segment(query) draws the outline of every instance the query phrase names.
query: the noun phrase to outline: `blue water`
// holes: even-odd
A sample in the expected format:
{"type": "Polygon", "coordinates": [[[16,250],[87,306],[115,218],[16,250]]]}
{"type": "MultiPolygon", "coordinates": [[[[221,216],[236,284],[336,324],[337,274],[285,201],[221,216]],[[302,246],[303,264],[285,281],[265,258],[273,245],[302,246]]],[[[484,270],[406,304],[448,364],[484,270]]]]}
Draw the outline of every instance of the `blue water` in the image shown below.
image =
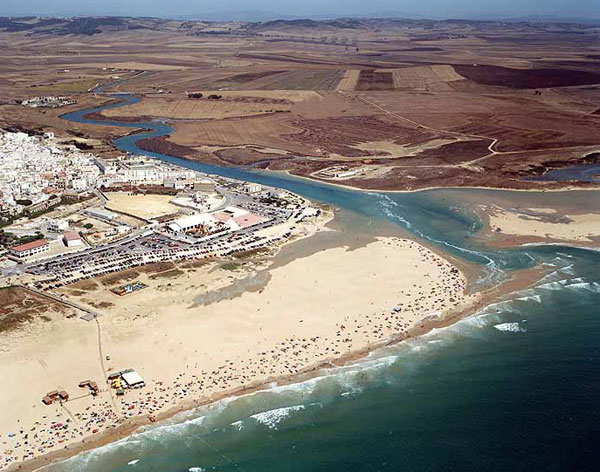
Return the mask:
{"type": "MultiPolygon", "coordinates": [[[[372,354],[369,358],[348,366],[325,371],[314,379],[218,403],[48,468],[52,471],[149,471],[176,472],[192,470],[262,472],[271,471],[577,471],[598,470],[600,450],[600,251],[550,245],[493,251],[476,235],[482,225],[472,211],[472,203],[494,192],[475,190],[447,190],[402,194],[357,192],[275,173],[211,166],[138,150],[134,142],[142,137],[169,134],[172,130],[164,123],[110,124],[150,131],[117,139],[116,144],[121,150],[146,154],[193,169],[285,188],[358,214],[364,221],[388,220],[422,239],[483,268],[483,283],[493,283],[515,269],[542,265],[550,271],[535,287],[516,293],[456,324],[372,354]]],[[[89,123],[81,117],[94,109],[68,114],[64,118],[89,123]]],[[[584,198],[598,199],[599,192],[588,192],[584,198]]],[[[512,198],[510,193],[502,192],[502,198],[512,198]]],[[[533,197],[517,196],[515,201],[533,197]]]]}

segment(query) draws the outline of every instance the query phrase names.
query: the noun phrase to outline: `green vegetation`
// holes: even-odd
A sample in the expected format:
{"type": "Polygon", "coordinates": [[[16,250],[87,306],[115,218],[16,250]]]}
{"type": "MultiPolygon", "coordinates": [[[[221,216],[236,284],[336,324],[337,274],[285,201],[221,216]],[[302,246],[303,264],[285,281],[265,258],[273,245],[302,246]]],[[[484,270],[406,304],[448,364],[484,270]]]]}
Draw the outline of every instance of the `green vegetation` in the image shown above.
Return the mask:
{"type": "Polygon", "coordinates": [[[231,271],[235,271],[239,269],[240,265],[236,263],[232,262],[228,262],[221,265],[221,269],[231,271]]]}
{"type": "Polygon", "coordinates": [[[0,229],[0,246],[10,247],[11,246],[20,244],[24,244],[35,240],[42,239],[43,235],[39,232],[34,235],[27,235],[19,237],[11,233],[6,232],[0,229]]]}
{"type": "Polygon", "coordinates": [[[21,213],[14,215],[0,217],[0,228],[9,226],[19,219],[25,216],[32,218],[36,218],[52,211],[60,206],[70,205],[84,201],[92,197],[85,198],[68,196],[62,196],[59,198],[55,197],[56,202],[52,203],[48,208],[34,212],[26,209],[21,213]]]}
{"type": "Polygon", "coordinates": [[[268,254],[270,253],[269,249],[265,248],[254,248],[256,249],[252,249],[240,252],[233,255],[234,259],[247,259],[252,257],[269,255],[268,254]]]}

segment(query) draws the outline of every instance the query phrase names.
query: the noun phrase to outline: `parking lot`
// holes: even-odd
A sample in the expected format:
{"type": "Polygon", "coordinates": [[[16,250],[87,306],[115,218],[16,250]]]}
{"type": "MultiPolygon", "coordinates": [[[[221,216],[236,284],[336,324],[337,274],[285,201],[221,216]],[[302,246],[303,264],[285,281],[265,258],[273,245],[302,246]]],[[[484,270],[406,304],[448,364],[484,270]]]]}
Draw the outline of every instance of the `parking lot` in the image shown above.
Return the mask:
{"type": "Polygon", "coordinates": [[[168,233],[164,227],[142,228],[120,240],[71,255],[61,256],[35,264],[26,265],[21,269],[39,277],[36,287],[42,289],[52,289],[87,278],[125,270],[142,265],[158,262],[183,260],[193,258],[221,257],[265,247],[290,236],[290,232],[267,237],[258,235],[258,231],[290,221],[302,206],[296,201],[291,205],[285,200],[272,197],[266,198],[244,194],[227,189],[227,200],[236,206],[261,216],[266,220],[234,231],[225,230],[199,237],[183,233],[168,233]]]}

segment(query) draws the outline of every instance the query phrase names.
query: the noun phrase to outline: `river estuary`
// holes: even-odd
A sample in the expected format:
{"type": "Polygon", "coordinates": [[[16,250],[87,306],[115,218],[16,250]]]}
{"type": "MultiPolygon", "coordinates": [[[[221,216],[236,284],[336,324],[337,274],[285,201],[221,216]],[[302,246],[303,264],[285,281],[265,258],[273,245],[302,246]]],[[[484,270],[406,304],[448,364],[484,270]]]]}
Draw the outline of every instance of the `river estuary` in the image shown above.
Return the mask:
{"type": "MultiPolygon", "coordinates": [[[[365,224],[381,220],[393,223],[419,240],[480,267],[481,278],[475,284],[494,284],[516,269],[543,266],[548,274],[532,287],[515,293],[450,326],[375,352],[357,363],[324,371],[316,378],[232,399],[178,417],[117,442],[89,451],[46,469],[53,472],[74,471],[98,472],[137,471],[182,472],[186,471],[253,472],[280,471],[570,471],[597,470],[600,451],[600,251],[558,245],[542,245],[500,250],[487,246],[484,239],[475,237],[483,225],[471,206],[484,196],[488,198],[499,192],[506,198],[544,200],[544,194],[457,189],[433,190],[411,193],[384,193],[355,191],[277,173],[212,166],[141,150],[135,144],[141,138],[170,134],[170,126],[157,122],[127,123],[84,119],[85,115],[108,107],[102,107],[66,114],[64,120],[146,130],[114,141],[121,151],[143,154],[195,170],[280,187],[341,209],[365,224]]],[[[123,103],[109,105],[112,109],[140,99],[123,95],[123,103]]],[[[559,193],[565,200],[581,198],[581,192],[559,193]]],[[[599,200],[600,192],[588,191],[585,198],[599,200]]]]}

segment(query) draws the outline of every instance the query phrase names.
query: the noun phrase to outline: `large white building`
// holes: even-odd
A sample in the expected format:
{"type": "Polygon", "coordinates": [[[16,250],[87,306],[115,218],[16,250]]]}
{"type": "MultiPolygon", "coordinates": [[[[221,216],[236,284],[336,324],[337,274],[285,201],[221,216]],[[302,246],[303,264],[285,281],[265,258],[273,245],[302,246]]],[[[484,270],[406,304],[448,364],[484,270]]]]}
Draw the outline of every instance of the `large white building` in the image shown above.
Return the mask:
{"type": "Polygon", "coordinates": [[[208,213],[203,213],[201,214],[195,214],[177,219],[166,226],[168,230],[174,233],[180,233],[189,231],[203,227],[212,227],[217,224],[217,219],[208,213]]]}
{"type": "Polygon", "coordinates": [[[206,228],[208,232],[235,231],[262,223],[270,219],[250,212],[242,208],[232,206],[228,206],[224,210],[212,213],[207,213],[195,214],[177,219],[167,225],[167,230],[173,233],[184,233],[201,228],[206,228]]]}
{"type": "Polygon", "coordinates": [[[118,214],[105,209],[99,208],[88,208],[83,212],[87,215],[93,218],[108,222],[112,222],[118,218],[118,214]]]}
{"type": "Polygon", "coordinates": [[[46,218],[46,227],[49,232],[58,233],[63,231],[69,228],[69,224],[67,221],[61,220],[57,220],[49,218],[46,218]]]}
{"type": "Polygon", "coordinates": [[[181,182],[196,178],[198,174],[195,171],[171,165],[139,156],[124,156],[118,159],[108,160],[97,158],[94,160],[103,175],[99,180],[100,185],[110,186],[111,184],[126,183],[139,184],[144,183],[162,185],[167,185],[168,181],[172,183],[171,188],[181,182]]]}
{"type": "Polygon", "coordinates": [[[71,247],[82,246],[83,242],[80,235],[77,232],[73,231],[68,231],[64,233],[63,238],[63,242],[67,247],[71,247]]]}
{"type": "Polygon", "coordinates": [[[10,257],[16,260],[21,261],[41,253],[45,252],[49,250],[49,244],[47,240],[43,239],[39,239],[30,242],[12,247],[9,251],[9,257],[10,257]]]}

